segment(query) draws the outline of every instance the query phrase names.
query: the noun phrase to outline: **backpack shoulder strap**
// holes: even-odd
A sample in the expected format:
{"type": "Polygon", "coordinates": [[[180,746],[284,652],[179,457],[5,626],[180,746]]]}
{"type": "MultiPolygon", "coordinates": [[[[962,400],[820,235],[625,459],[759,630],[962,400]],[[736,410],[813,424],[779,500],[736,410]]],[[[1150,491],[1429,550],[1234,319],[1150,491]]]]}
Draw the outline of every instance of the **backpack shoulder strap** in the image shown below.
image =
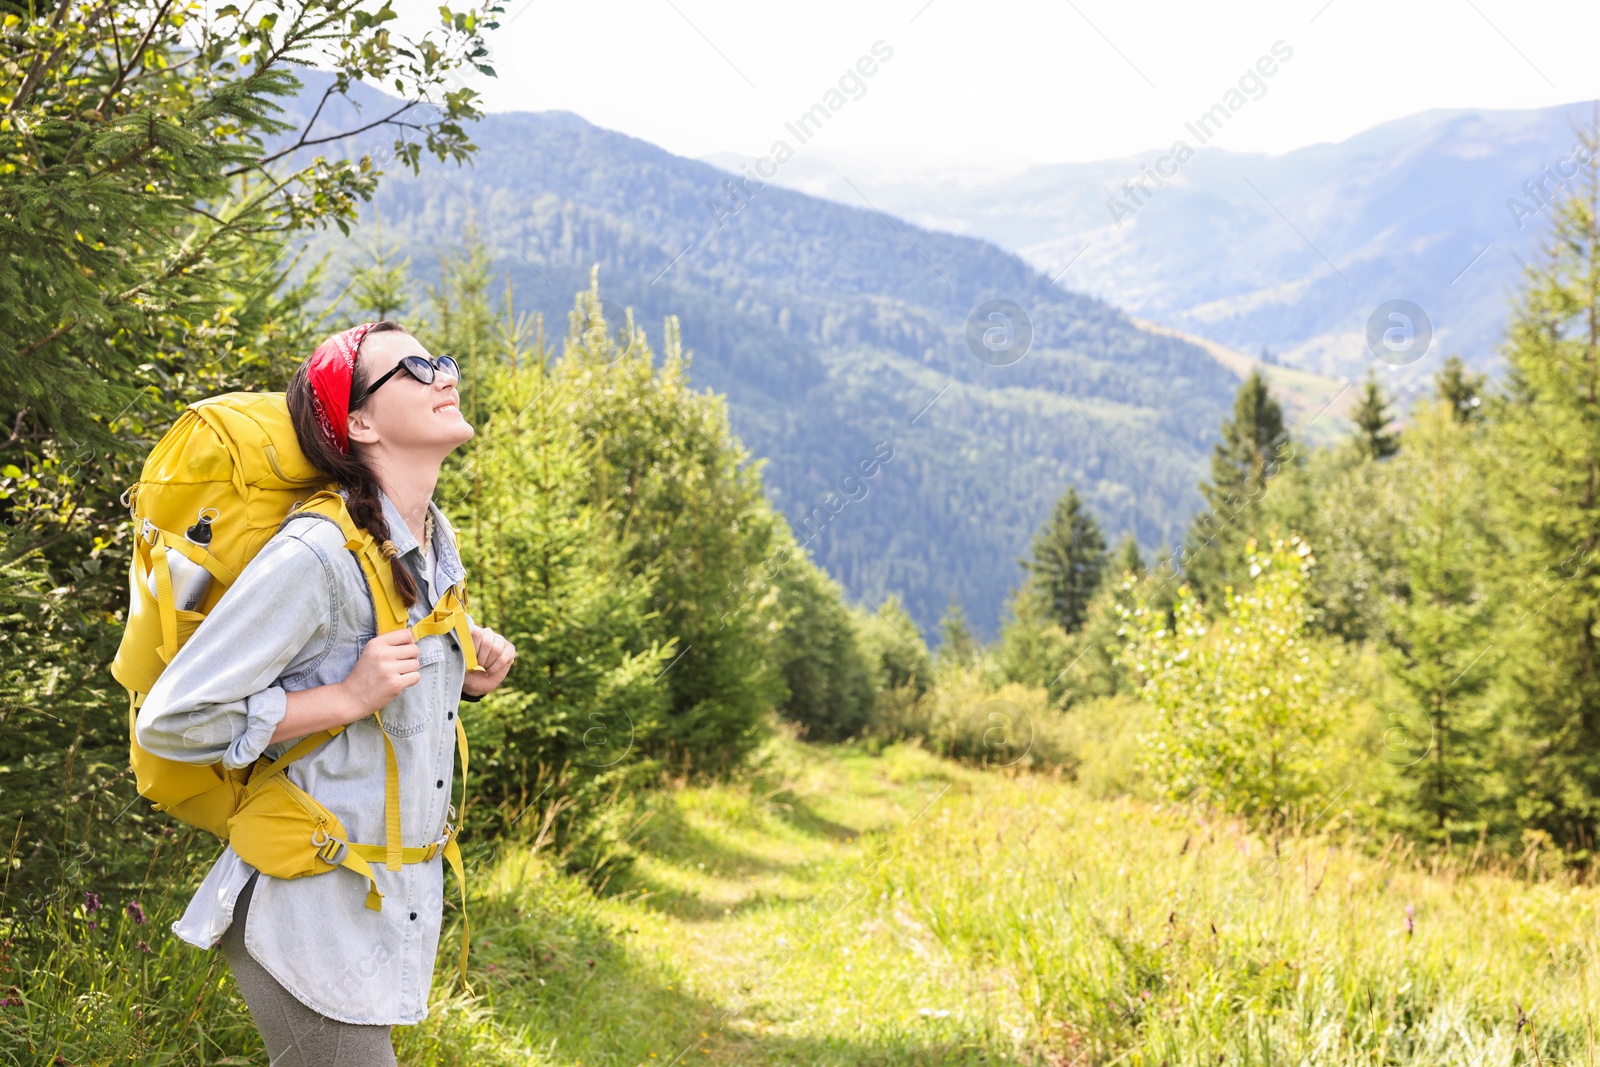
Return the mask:
{"type": "MultiPolygon", "coordinates": [[[[355,523],[342,496],[334,491],[322,490],[296,507],[284,521],[303,515],[313,515],[335,523],[346,536],[346,547],[355,553],[369,584],[378,616],[377,621],[379,634],[408,627],[408,614],[393,581],[393,571],[371,535],[355,523]]],[[[469,626],[466,607],[466,589],[464,580],[447,590],[430,614],[410,628],[416,638],[453,632],[464,657],[467,672],[479,670],[469,626]]]]}
{"type": "Polygon", "coordinates": [[[284,520],[284,524],[300,516],[313,515],[334,523],[346,537],[345,547],[354,553],[368,583],[373,599],[378,633],[386,633],[405,628],[408,624],[408,614],[394,583],[392,570],[372,536],[354,522],[342,495],[330,490],[322,490],[295,507],[284,520]]]}

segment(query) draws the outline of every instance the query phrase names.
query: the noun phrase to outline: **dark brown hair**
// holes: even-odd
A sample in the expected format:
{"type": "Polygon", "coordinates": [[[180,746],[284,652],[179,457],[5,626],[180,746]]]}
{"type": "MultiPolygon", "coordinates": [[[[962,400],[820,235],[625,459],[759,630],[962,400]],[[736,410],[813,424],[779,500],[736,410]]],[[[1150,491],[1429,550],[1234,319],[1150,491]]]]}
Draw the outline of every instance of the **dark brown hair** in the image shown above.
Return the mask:
{"type": "MultiPolygon", "coordinates": [[[[298,441],[305,456],[346,490],[348,506],[352,519],[382,547],[390,542],[391,536],[379,495],[379,485],[371,470],[352,452],[340,453],[324,434],[316,414],[313,390],[308,375],[308,363],[302,363],[287,386],[287,403],[298,441]]],[[[395,587],[408,609],[417,602],[418,590],[412,575],[396,555],[389,555],[395,587]]],[[[370,377],[358,357],[352,371],[350,411],[357,410],[365,400],[363,394],[370,377]]],[[[388,332],[408,333],[402,325],[385,319],[375,324],[366,335],[388,332]]]]}

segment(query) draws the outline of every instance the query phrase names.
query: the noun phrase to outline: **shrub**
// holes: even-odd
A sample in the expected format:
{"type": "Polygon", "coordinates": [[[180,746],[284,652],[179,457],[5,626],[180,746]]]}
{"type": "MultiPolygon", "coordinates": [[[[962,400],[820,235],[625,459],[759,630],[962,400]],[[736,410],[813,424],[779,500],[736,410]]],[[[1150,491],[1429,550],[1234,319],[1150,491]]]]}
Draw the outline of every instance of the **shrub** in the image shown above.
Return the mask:
{"type": "Polygon", "coordinates": [[[1247,567],[1253,583],[1242,592],[1226,587],[1221,619],[1208,623],[1188,586],[1180,588],[1174,630],[1145,606],[1123,611],[1129,640],[1122,657],[1157,713],[1153,728],[1144,735],[1143,763],[1166,795],[1174,799],[1194,799],[1275,827],[1327,798],[1326,742],[1342,699],[1335,687],[1333,662],[1310,640],[1306,587],[1314,561],[1308,543],[1296,537],[1259,552],[1253,538],[1247,545],[1247,567]]]}

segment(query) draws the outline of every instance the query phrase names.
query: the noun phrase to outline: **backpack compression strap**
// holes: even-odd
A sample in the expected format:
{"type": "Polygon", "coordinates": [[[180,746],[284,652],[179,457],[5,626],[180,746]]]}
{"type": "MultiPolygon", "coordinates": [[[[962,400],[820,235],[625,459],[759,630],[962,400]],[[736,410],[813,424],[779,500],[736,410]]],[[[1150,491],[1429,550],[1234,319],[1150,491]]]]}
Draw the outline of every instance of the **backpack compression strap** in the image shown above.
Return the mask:
{"type": "MultiPolygon", "coordinates": [[[[175,599],[173,592],[169,554],[176,553],[203,567],[225,588],[233,584],[236,575],[211,553],[195,547],[184,538],[175,536],[154,526],[146,519],[136,534],[135,552],[148,555],[147,572],[153,574],[157,584],[156,602],[161,626],[162,643],[157,651],[163,662],[170,663],[179,648],[175,599]]],[[[136,588],[134,596],[141,595],[136,588]]]]}

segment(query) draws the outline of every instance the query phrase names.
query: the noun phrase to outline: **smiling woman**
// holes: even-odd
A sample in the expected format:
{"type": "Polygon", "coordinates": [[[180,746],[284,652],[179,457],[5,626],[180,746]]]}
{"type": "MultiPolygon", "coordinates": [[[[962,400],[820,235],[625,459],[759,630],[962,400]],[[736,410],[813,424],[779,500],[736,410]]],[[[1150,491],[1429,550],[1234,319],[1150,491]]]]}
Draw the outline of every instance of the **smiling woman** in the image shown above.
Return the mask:
{"type": "Polygon", "coordinates": [[[235,834],[173,930],[196,947],[221,945],[274,1064],[394,1064],[389,1028],[425,1017],[443,913],[442,857],[459,866],[450,793],[457,741],[466,760],[458,702],[477,699],[501,684],[516,656],[506,639],[467,620],[464,629],[435,625],[441,615],[459,611],[464,573],[450,526],[431,500],[444,457],[475,434],[459,412],[459,366],[449,356],[435,358],[398,323],[367,323],[327,339],[295,374],[286,399],[304,457],[338,482],[348,518],[334,521],[308,507],[293,511],[161,674],[137,716],[137,742],[164,759],[247,768],[264,759],[325,812],[326,865],[345,865],[345,853],[356,855],[357,878],[335,866],[289,874],[269,872],[254,841],[235,834]],[[380,546],[405,618],[385,626],[343,521],[355,523],[380,546]]]}

